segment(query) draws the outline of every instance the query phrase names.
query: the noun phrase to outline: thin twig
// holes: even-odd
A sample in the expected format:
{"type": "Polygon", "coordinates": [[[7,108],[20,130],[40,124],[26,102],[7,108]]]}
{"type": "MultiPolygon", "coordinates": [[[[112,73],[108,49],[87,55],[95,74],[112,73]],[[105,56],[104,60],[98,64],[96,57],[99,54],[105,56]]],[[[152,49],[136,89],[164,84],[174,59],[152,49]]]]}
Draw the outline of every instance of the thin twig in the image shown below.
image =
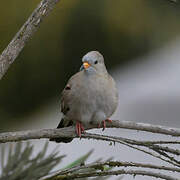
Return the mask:
{"type": "Polygon", "coordinates": [[[149,147],[154,150],[155,149],[166,152],[176,155],[180,156],[178,155],[180,155],[180,150],[171,148],[166,146],[167,147],[165,147],[158,145],[150,145],[148,146],[147,144],[144,146],[149,147]]]}
{"type": "Polygon", "coordinates": [[[42,0],[37,7],[33,12],[31,15],[21,28],[18,33],[17,33],[9,44],[4,50],[0,56],[0,80],[6,72],[10,65],[11,65],[22,50],[26,44],[30,39],[34,33],[37,29],[44,18],[55,6],[59,1],[60,0],[42,0]]]}
{"type": "Polygon", "coordinates": [[[177,144],[177,142],[175,141],[170,141],[172,142],[166,141],[143,141],[132,139],[120,137],[114,136],[106,136],[108,135],[102,137],[107,137],[113,139],[111,138],[115,139],[120,140],[129,144],[141,146],[148,147],[153,150],[154,149],[162,150],[163,151],[168,152],[175,155],[180,155],[180,150],[171,148],[170,147],[166,147],[158,145],[156,145],[160,143],[161,144],[166,143],[164,144],[168,143],[173,144],[177,144]]]}
{"type": "Polygon", "coordinates": [[[150,148],[159,154],[165,157],[170,160],[172,161],[170,162],[175,162],[176,164],[176,166],[180,167],[180,161],[177,160],[173,157],[169,155],[163,151],[155,148],[156,149],[152,148],[150,148]]]}
{"type": "Polygon", "coordinates": [[[72,173],[57,176],[57,177],[46,179],[47,180],[51,180],[49,179],[56,180],[68,180],[78,178],[95,177],[103,176],[114,175],[124,175],[122,174],[137,176],[137,175],[148,176],[152,177],[159,178],[167,180],[178,180],[178,179],[171,176],[166,175],[161,173],[157,173],[150,171],[136,170],[132,170],[120,169],[122,170],[107,171],[97,172],[93,172],[77,173],[72,173]]]}

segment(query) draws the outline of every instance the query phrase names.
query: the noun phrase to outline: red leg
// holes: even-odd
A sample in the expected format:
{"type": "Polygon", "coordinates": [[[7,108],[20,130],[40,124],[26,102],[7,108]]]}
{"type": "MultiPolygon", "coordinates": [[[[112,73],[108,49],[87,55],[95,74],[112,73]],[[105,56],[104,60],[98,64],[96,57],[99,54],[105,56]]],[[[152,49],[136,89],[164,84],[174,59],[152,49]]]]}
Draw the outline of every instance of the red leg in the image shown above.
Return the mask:
{"type": "Polygon", "coordinates": [[[108,119],[105,120],[103,120],[100,124],[99,122],[98,128],[102,127],[101,126],[101,123],[103,128],[102,130],[104,131],[106,127],[106,121],[110,123],[112,123],[112,120],[108,119]]]}
{"type": "Polygon", "coordinates": [[[76,122],[76,132],[79,137],[79,122],[76,122]]]}
{"type": "Polygon", "coordinates": [[[81,137],[81,133],[85,133],[83,132],[85,131],[83,126],[82,123],[81,123],[77,121],[76,124],[76,132],[79,137],[81,137]]]}
{"type": "Polygon", "coordinates": [[[79,130],[78,128],[79,133],[80,134],[78,134],[80,138],[81,136],[81,123],[79,123],[79,128],[78,126],[79,130]]]}
{"type": "Polygon", "coordinates": [[[103,127],[102,131],[104,131],[106,127],[106,123],[104,119],[102,122],[103,122],[103,127]]]}

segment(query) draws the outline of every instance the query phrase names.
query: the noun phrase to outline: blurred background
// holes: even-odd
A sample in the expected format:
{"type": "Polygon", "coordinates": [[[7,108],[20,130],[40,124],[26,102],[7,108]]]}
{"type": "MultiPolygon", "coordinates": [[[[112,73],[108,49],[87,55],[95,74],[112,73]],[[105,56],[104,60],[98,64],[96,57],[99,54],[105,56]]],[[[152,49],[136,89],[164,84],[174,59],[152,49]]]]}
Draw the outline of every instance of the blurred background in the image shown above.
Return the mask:
{"type": "MultiPolygon", "coordinates": [[[[82,56],[92,50],[98,50],[104,55],[106,66],[115,79],[118,85],[120,100],[118,110],[112,118],[131,121],[165,125],[172,127],[180,127],[180,85],[179,81],[180,73],[180,63],[179,59],[180,53],[180,4],[176,4],[166,0],[152,0],[148,1],[140,0],[125,0],[121,1],[101,0],[96,1],[84,0],[75,0],[64,1],[62,0],[45,20],[17,59],[0,82],[0,132],[40,128],[52,128],[56,127],[60,120],[60,94],[68,79],[79,70],[82,56]]],[[[157,160],[152,159],[141,153],[122,147],[122,145],[110,146],[105,142],[77,139],[69,144],[64,144],[60,145],[60,153],[68,155],[64,164],[71,161],[81,155],[96,147],[95,151],[89,161],[102,157],[113,157],[118,160],[131,161],[138,161],[140,158],[143,161],[157,162],[157,160]]],[[[0,11],[0,51],[1,53],[40,1],[9,0],[1,2],[0,11]]],[[[151,139],[158,138],[150,134],[143,134],[119,129],[115,130],[108,129],[103,133],[123,136],[128,137],[133,137],[151,139]]],[[[36,145],[37,151],[43,141],[33,141],[36,145]]],[[[135,178],[128,176],[123,179],[130,180],[135,178]]],[[[93,130],[92,132],[102,133],[102,130],[93,130]]],[[[56,143],[51,143],[51,148],[55,147],[56,143]]]]}

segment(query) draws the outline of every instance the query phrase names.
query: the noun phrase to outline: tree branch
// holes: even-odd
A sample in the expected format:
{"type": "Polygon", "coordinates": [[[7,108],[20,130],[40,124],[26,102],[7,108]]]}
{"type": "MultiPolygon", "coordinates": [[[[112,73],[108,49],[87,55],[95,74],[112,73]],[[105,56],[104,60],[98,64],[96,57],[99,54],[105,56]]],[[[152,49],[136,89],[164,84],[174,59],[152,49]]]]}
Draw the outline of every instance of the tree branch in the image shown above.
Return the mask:
{"type": "MultiPolygon", "coordinates": [[[[171,148],[166,148],[162,146],[149,143],[150,144],[142,144],[143,142],[136,140],[119,137],[101,135],[95,134],[85,133],[84,135],[83,133],[81,138],[83,138],[101,140],[120,143],[127,146],[145,153],[168,163],[171,163],[172,165],[180,167],[179,161],[178,161],[164,152],[166,152],[177,155],[179,155],[179,150],[171,148]],[[135,146],[141,146],[149,148],[149,149],[154,151],[159,154],[154,153],[141,148],[135,146]]],[[[10,142],[17,141],[27,140],[31,139],[50,138],[71,137],[76,138],[78,137],[75,132],[75,128],[73,127],[66,127],[68,128],[54,129],[50,129],[32,130],[15,132],[11,132],[1,133],[0,136],[0,143],[10,142]]],[[[113,127],[117,128],[121,128],[137,130],[141,129],[142,130],[155,133],[155,132],[164,134],[169,135],[174,135],[178,136],[180,130],[175,128],[169,128],[147,124],[139,123],[134,123],[125,121],[121,121],[121,122],[113,120],[112,123],[107,123],[107,127],[111,128],[113,127]]],[[[86,128],[86,130],[91,129],[97,127],[97,125],[91,125],[91,127],[86,128]]]]}
{"type": "Polygon", "coordinates": [[[145,132],[157,133],[167,135],[176,136],[180,136],[180,129],[176,128],[170,128],[162,126],[149,124],[141,123],[137,123],[129,121],[123,121],[113,120],[113,123],[108,123],[108,127],[112,127],[129,129],[134,130],[147,131],[145,132]]]}
{"type": "Polygon", "coordinates": [[[52,179],[61,175],[76,173],[79,171],[86,169],[87,169],[102,170],[100,171],[104,170],[105,165],[106,166],[113,167],[133,167],[137,168],[139,167],[144,168],[155,169],[169,171],[176,172],[180,172],[180,169],[178,168],[163,166],[159,166],[151,164],[147,164],[131,162],[115,161],[108,161],[106,162],[102,162],[94,163],[86,165],[74,167],[69,169],[61,170],[54,173],[52,173],[40,179],[41,180],[48,180],[52,179]]]}
{"type": "Polygon", "coordinates": [[[31,15],[21,28],[18,33],[17,33],[9,44],[0,56],[0,80],[6,72],[7,70],[14,61],[29,40],[37,29],[44,18],[55,6],[59,1],[60,0],[42,0],[35,10],[33,12],[31,15]]]}
{"type": "MultiPolygon", "coordinates": [[[[68,128],[54,129],[48,129],[32,130],[22,131],[12,132],[0,133],[0,143],[10,142],[17,141],[27,140],[32,139],[51,138],[68,137],[73,137],[73,138],[77,137],[75,132],[75,128],[73,127],[66,127],[68,128]]],[[[139,130],[148,132],[161,134],[175,136],[180,136],[180,129],[176,128],[171,128],[160,126],[153,125],[141,123],[137,123],[126,121],[121,121],[113,120],[112,123],[108,123],[107,121],[107,128],[121,128],[135,130],[139,130]]],[[[97,128],[97,125],[90,125],[90,127],[84,129],[88,130],[93,128],[97,128]]]]}
{"type": "Polygon", "coordinates": [[[78,178],[95,177],[103,176],[116,175],[123,175],[123,174],[136,176],[139,175],[144,176],[148,176],[152,177],[159,178],[167,180],[177,180],[179,179],[160,173],[156,173],[151,171],[137,170],[132,170],[120,169],[122,170],[107,171],[97,172],[93,172],[77,173],[72,173],[61,175],[58,176],[54,178],[49,178],[45,180],[68,180],[78,178]]]}

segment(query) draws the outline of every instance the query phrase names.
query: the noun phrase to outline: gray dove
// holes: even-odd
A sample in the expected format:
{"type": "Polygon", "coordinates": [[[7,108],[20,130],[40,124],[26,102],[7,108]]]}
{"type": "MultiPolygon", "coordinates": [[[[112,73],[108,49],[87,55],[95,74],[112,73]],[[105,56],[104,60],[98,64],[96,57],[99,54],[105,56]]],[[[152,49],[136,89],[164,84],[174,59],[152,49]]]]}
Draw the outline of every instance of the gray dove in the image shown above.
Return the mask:
{"type": "MultiPolygon", "coordinates": [[[[107,120],[110,121],[109,119],[116,109],[118,104],[118,93],[115,81],[113,79],[108,73],[104,63],[104,59],[102,55],[97,51],[91,51],[85,55],[82,59],[83,64],[80,69],[80,71],[71,77],[68,82],[61,95],[61,112],[64,114],[57,128],[61,128],[76,125],[76,132],[80,138],[84,131],[84,127],[86,127],[91,123],[95,124],[99,124],[98,128],[99,127],[103,126],[103,130],[105,129],[107,120]]],[[[55,138],[49,139],[52,141],[68,143],[74,138],[69,138],[63,137],[65,138],[55,138]]]]}

